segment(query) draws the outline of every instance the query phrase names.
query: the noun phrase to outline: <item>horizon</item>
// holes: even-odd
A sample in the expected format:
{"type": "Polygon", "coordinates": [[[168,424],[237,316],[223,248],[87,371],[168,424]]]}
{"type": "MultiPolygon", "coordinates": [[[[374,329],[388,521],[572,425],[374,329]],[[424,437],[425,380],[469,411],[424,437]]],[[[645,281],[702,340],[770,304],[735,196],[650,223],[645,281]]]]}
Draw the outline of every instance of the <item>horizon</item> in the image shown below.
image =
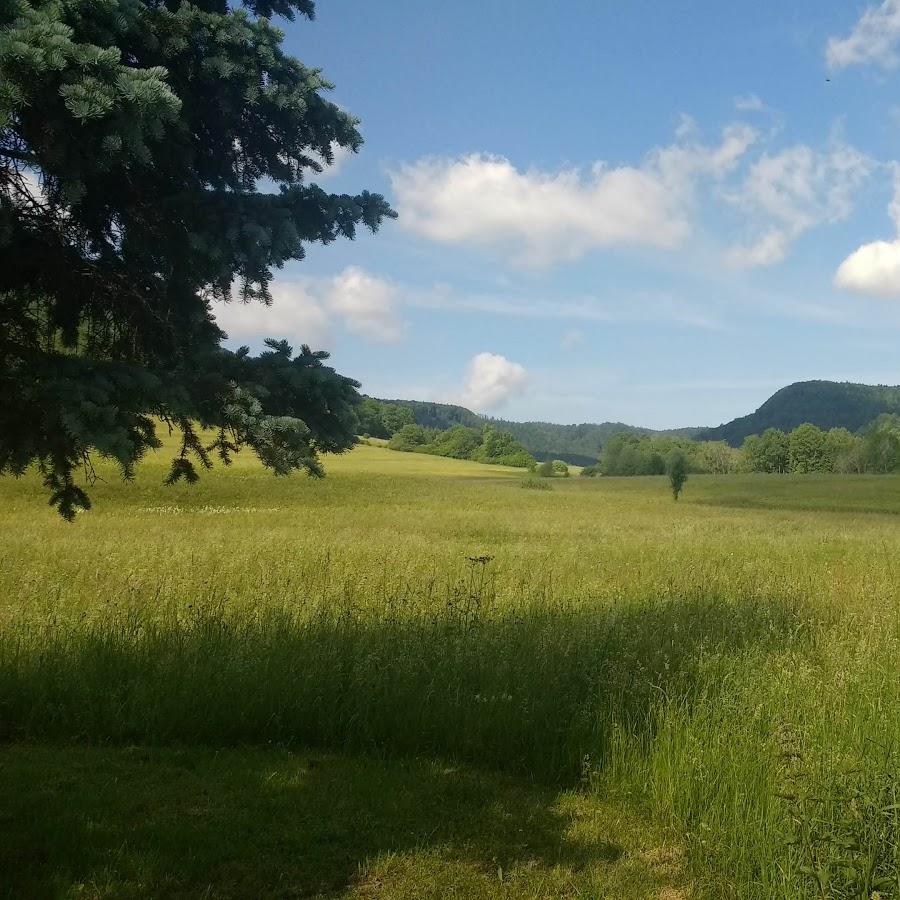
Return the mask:
{"type": "MultiPolygon", "coordinates": [[[[900,385],[846,381],[839,381],[827,379],[808,379],[783,385],[767,397],[759,404],[751,409],[718,423],[695,424],[656,428],[637,423],[618,420],[602,419],[575,421],[558,421],[551,419],[513,419],[504,416],[481,413],[462,407],[472,413],[491,421],[512,422],[519,424],[548,424],[562,426],[621,425],[631,429],[639,429],[658,432],[685,431],[694,430],[700,432],[711,430],[724,426],[737,419],[745,418],[757,412],[764,403],[785,389],[804,384],[817,383],[828,383],[880,388],[900,388],[900,385]]],[[[376,397],[364,391],[363,395],[384,403],[410,402],[421,403],[443,403],[439,401],[415,398],[385,397],[376,397]]],[[[462,406],[450,403],[445,405],[462,406]]]]}
{"type": "Polygon", "coordinates": [[[488,416],[520,421],[621,421],[655,429],[686,427],[683,422],[721,423],[754,410],[778,388],[805,379],[900,384],[894,337],[900,324],[900,105],[897,101],[900,2],[849,6],[803,0],[787,9],[771,0],[741,10],[699,1],[689,12],[642,3],[602,9],[581,0],[554,17],[536,3],[498,2],[432,11],[407,0],[379,9],[356,0],[319,4],[316,21],[288,24],[285,46],[336,84],[330,97],[359,117],[366,144],[358,155],[341,154],[318,181],[330,191],[381,190],[400,215],[376,235],[309,249],[306,261],[286,266],[273,284],[274,306],[217,309],[232,346],[274,336],[331,350],[334,367],[362,382],[365,393],[456,403],[488,416]]]}

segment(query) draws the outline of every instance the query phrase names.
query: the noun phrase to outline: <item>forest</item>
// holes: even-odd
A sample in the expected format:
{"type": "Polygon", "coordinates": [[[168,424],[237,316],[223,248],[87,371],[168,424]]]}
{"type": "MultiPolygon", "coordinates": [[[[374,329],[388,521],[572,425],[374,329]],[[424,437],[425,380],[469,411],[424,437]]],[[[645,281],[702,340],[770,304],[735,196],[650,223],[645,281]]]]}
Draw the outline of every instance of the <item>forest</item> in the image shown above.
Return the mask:
{"type": "MultiPolygon", "coordinates": [[[[624,429],[608,434],[581,471],[582,476],[664,475],[667,461],[673,452],[683,452],[690,471],[697,474],[768,473],[793,473],[884,474],[900,470],[900,415],[884,413],[854,432],[841,426],[825,430],[807,421],[788,431],[770,427],[759,434],[749,434],[737,448],[722,440],[706,440],[663,433],[642,433],[624,429]]],[[[475,426],[456,424],[444,429],[409,422],[417,407],[397,401],[386,402],[364,399],[360,412],[361,435],[390,439],[388,446],[392,449],[531,468],[538,462],[556,460],[570,462],[564,455],[532,451],[525,442],[517,439],[516,429],[493,419],[490,425],[475,417],[475,426]]],[[[441,405],[419,404],[431,421],[440,421],[441,405]]],[[[607,426],[569,426],[573,429],[595,428],[594,435],[607,426]]]]}

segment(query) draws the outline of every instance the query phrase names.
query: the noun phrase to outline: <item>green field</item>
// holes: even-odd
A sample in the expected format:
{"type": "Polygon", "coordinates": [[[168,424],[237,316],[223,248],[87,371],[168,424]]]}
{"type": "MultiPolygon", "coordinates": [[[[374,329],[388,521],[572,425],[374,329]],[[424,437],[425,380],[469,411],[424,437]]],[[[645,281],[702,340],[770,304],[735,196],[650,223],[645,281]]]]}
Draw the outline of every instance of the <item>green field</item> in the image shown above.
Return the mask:
{"type": "Polygon", "coordinates": [[[10,897],[426,897],[900,897],[900,478],[889,476],[694,476],[676,504],[663,478],[553,479],[551,490],[522,490],[522,471],[363,446],[327,462],[327,479],[273,478],[248,457],[206,474],[198,485],[161,486],[171,453],[149,459],[129,486],[101,467],[92,510],[68,525],[48,506],[38,479],[0,480],[0,887],[10,897]]]}

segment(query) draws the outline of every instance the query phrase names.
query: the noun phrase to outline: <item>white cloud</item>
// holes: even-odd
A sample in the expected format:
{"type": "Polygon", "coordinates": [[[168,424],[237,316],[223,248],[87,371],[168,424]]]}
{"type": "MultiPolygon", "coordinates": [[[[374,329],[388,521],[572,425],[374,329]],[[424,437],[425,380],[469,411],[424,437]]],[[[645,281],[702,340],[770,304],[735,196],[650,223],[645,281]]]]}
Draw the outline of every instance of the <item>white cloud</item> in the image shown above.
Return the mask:
{"type": "Polygon", "coordinates": [[[270,288],[273,299],[272,305],[266,306],[257,302],[243,303],[236,301],[215,304],[213,310],[217,323],[234,340],[249,340],[268,337],[283,338],[296,345],[304,343],[316,349],[331,345],[334,339],[331,320],[320,299],[312,293],[306,283],[284,281],[273,283],[270,288]]]}
{"type": "Polygon", "coordinates": [[[340,316],[350,330],[380,342],[394,342],[403,337],[405,326],[396,313],[397,290],[391,283],[369,274],[357,267],[351,266],[334,278],[326,297],[327,307],[340,316]]]}
{"type": "Polygon", "coordinates": [[[897,51],[897,44],[900,39],[900,0],[885,0],[878,6],[872,6],[866,9],[847,36],[841,38],[833,37],[828,40],[825,53],[827,64],[834,70],[857,64],[869,64],[888,69],[894,69],[900,61],[897,51]]]}
{"type": "Polygon", "coordinates": [[[812,228],[844,220],[852,212],[854,192],[873,170],[872,162],[853,147],[835,142],[828,152],[820,153],[805,145],[798,145],[774,155],[765,155],[752,165],[740,190],[728,198],[749,216],[758,220],[762,226],[763,233],[748,244],[735,246],[729,250],[726,258],[732,265],[740,267],[773,265],[784,259],[793,241],[812,228]]]}
{"type": "Polygon", "coordinates": [[[741,95],[734,98],[734,106],[736,110],[743,112],[763,112],[767,110],[766,106],[758,95],[752,93],[744,95],[741,95]]]}
{"type": "Polygon", "coordinates": [[[860,293],[889,298],[900,298],[900,238],[892,241],[878,241],[863,245],[842,262],[835,275],[835,286],[860,293]]]}
{"type": "Polygon", "coordinates": [[[742,244],[731,247],[726,254],[726,263],[735,268],[748,268],[769,266],[779,263],[785,259],[790,243],[790,236],[783,229],[773,228],[749,244],[742,244]]]}
{"type": "Polygon", "coordinates": [[[405,332],[405,324],[397,314],[398,292],[390,282],[372,275],[357,267],[350,266],[333,278],[273,282],[270,289],[273,299],[271,307],[256,303],[245,304],[235,301],[225,304],[217,304],[212,308],[217,321],[233,340],[247,340],[269,337],[285,338],[296,344],[305,343],[317,348],[333,344],[337,324],[376,342],[393,342],[402,338],[405,332]]]}
{"type": "Polygon", "coordinates": [[[626,243],[671,248],[681,243],[691,231],[689,215],[697,181],[703,177],[719,180],[734,168],[757,136],[748,126],[734,125],[724,130],[720,144],[712,147],[684,140],[650,153],[639,166],[610,167],[598,161],[586,172],[574,168],[556,171],[518,170],[507,158],[478,153],[459,158],[427,158],[401,167],[390,174],[402,225],[413,231],[441,243],[466,243],[499,247],[519,265],[541,266],[578,258],[592,250],[626,243]]]}
{"type": "Polygon", "coordinates": [[[685,140],[696,137],[699,133],[698,123],[694,117],[686,113],[679,113],[679,121],[675,131],[675,136],[677,140],[685,140]]]}
{"type": "MultiPolygon", "coordinates": [[[[836,287],[860,293],[887,298],[900,298],[900,237],[891,241],[877,241],[862,245],[842,262],[835,275],[834,282],[836,287]]],[[[900,165],[894,164],[894,193],[888,210],[896,231],[900,236],[900,165]]]]}
{"type": "Polygon", "coordinates": [[[331,146],[333,160],[330,166],[322,156],[316,153],[310,153],[310,156],[318,162],[324,168],[321,173],[310,172],[309,176],[309,180],[313,182],[320,182],[335,176],[339,172],[343,169],[345,165],[354,155],[352,151],[333,142],[331,146]]]}
{"type": "Polygon", "coordinates": [[[459,401],[477,411],[491,410],[503,405],[509,399],[522,393],[527,385],[528,375],[524,367],[498,354],[483,352],[473,357],[468,366],[465,387],[459,401]]]}

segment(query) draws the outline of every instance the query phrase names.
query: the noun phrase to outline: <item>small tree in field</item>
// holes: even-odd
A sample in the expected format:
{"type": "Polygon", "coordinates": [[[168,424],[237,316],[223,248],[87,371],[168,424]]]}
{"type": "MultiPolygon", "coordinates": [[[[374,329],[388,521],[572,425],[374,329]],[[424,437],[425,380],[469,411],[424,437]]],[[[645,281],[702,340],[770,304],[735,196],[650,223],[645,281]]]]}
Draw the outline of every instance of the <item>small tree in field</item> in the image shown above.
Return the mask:
{"type": "Polygon", "coordinates": [[[677,501],[682,490],[688,478],[687,465],[687,460],[683,452],[679,450],[674,450],[669,456],[667,461],[666,470],[674,499],[677,501]]]}

